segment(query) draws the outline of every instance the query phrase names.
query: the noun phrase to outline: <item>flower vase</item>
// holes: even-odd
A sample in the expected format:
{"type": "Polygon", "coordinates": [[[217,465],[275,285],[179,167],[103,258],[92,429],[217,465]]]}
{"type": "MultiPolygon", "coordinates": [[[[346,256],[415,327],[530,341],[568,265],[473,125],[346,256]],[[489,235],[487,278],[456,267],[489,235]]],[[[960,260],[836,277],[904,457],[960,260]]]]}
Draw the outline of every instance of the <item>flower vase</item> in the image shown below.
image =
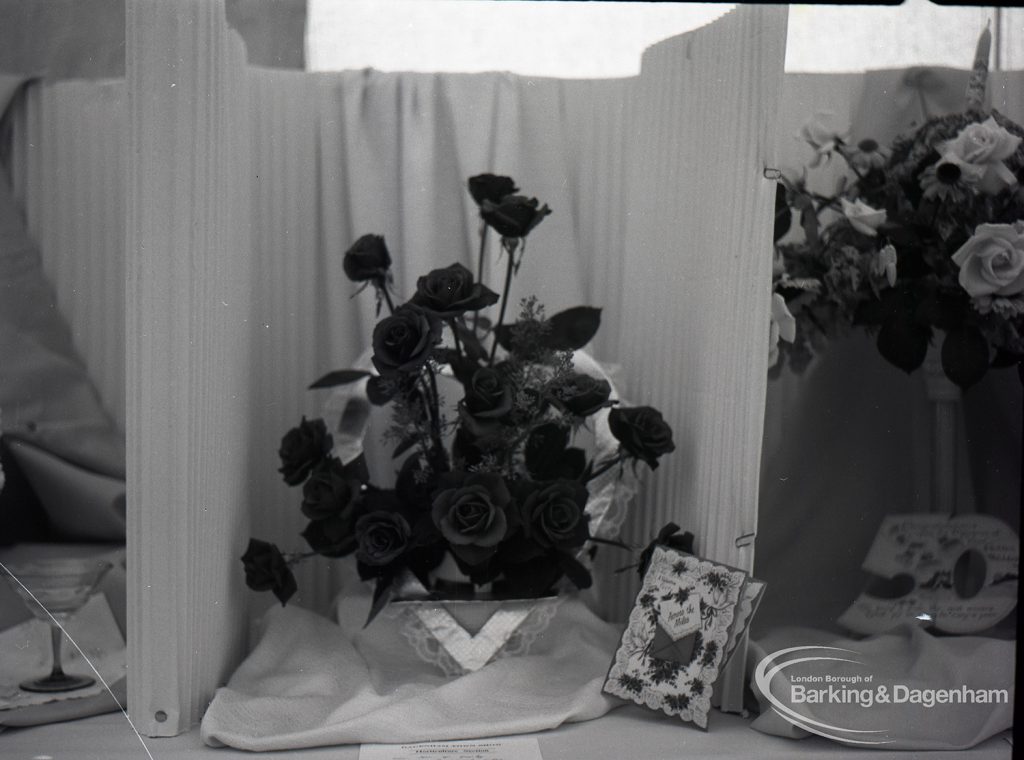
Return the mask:
{"type": "Polygon", "coordinates": [[[457,571],[449,556],[434,575],[434,590],[428,590],[414,578],[407,578],[382,615],[400,627],[401,633],[421,660],[436,667],[449,677],[456,677],[475,672],[494,660],[528,654],[533,643],[548,627],[564,597],[557,595],[535,598],[504,598],[493,594],[488,587],[473,589],[467,578],[457,571]]]}
{"type": "Polygon", "coordinates": [[[938,330],[935,339],[929,346],[923,366],[929,409],[931,432],[928,495],[927,502],[932,513],[952,515],[956,512],[957,476],[957,424],[962,396],[962,390],[946,376],[941,363],[941,349],[945,336],[944,332],[938,330]]]}

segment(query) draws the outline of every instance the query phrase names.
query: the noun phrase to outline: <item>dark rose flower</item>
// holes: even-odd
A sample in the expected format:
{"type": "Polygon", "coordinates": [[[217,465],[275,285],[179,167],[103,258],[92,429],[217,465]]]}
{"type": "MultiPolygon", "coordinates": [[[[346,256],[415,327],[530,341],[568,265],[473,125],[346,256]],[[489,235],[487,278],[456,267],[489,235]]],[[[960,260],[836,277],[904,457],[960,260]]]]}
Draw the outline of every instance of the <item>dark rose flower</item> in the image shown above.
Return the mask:
{"type": "Polygon", "coordinates": [[[509,195],[497,203],[485,200],[481,203],[481,215],[485,222],[497,231],[502,237],[513,238],[523,238],[551,212],[547,205],[539,206],[539,201],[535,198],[528,198],[524,196],[509,195]]]}
{"type": "Polygon", "coordinates": [[[303,487],[303,498],[301,508],[304,515],[311,520],[322,520],[351,509],[360,492],[360,483],[342,464],[337,458],[329,457],[315,467],[303,487]]]}
{"type": "Polygon", "coordinates": [[[589,537],[588,519],[584,511],[589,494],[585,486],[577,481],[560,480],[549,483],[540,483],[524,498],[520,506],[520,516],[526,537],[542,548],[551,549],[575,549],[581,547],[589,537]]]}
{"type": "Polygon", "coordinates": [[[359,518],[356,523],[356,536],[358,545],[356,556],[360,562],[377,567],[387,565],[403,554],[409,545],[411,530],[406,518],[394,511],[376,510],[359,518]]]}
{"type": "Polygon", "coordinates": [[[478,418],[489,419],[494,419],[502,417],[510,411],[513,402],[511,389],[501,372],[491,367],[484,367],[476,370],[466,388],[466,395],[464,401],[465,407],[469,413],[478,418]]]}
{"type": "Polygon", "coordinates": [[[283,606],[297,590],[296,581],[284,557],[275,545],[256,539],[250,539],[247,549],[241,558],[244,566],[247,586],[256,591],[272,591],[283,606]]]}
{"type": "Polygon", "coordinates": [[[414,306],[407,304],[397,308],[393,314],[380,321],[373,331],[372,344],[374,352],[372,359],[374,365],[382,375],[392,374],[398,372],[412,372],[418,369],[426,362],[434,348],[441,340],[442,325],[436,315],[414,306]]]}
{"type": "Polygon", "coordinates": [[[302,483],[314,467],[324,459],[333,444],[322,419],[306,420],[304,415],[299,426],[292,429],[282,438],[279,453],[282,464],[278,471],[282,474],[285,482],[293,486],[302,483]]]}
{"type": "Polygon", "coordinates": [[[301,534],[313,551],[325,557],[342,557],[351,554],[356,548],[355,524],[354,526],[355,511],[353,509],[322,519],[312,520],[301,534]]]}
{"type": "Polygon", "coordinates": [[[671,428],[664,420],[660,412],[652,407],[640,407],[612,409],[609,415],[609,426],[612,433],[620,443],[624,451],[629,455],[645,461],[653,469],[657,469],[658,459],[661,455],[675,451],[671,428]]]}
{"type": "Polygon", "coordinates": [[[498,295],[480,283],[474,283],[472,274],[463,264],[455,263],[448,267],[436,269],[419,278],[417,282],[417,292],[409,302],[433,312],[443,319],[450,319],[472,310],[478,310],[495,304],[499,299],[498,295]]]}
{"type": "Polygon", "coordinates": [[[359,238],[344,255],[343,267],[346,274],[353,282],[363,282],[371,280],[385,280],[392,261],[382,236],[369,234],[359,238]]]}
{"type": "Polygon", "coordinates": [[[505,197],[513,194],[519,190],[510,177],[486,173],[469,178],[468,183],[469,191],[474,201],[479,205],[486,200],[496,204],[505,197]]]}
{"type": "Polygon", "coordinates": [[[442,481],[442,488],[434,498],[432,513],[433,521],[448,542],[457,558],[470,565],[481,564],[493,555],[499,542],[505,537],[508,526],[506,510],[511,500],[511,496],[501,476],[494,473],[456,473],[442,481]]]}
{"type": "Polygon", "coordinates": [[[610,384],[606,381],[583,373],[574,373],[555,385],[551,390],[551,396],[560,404],[571,413],[580,417],[590,416],[606,406],[611,392],[610,384]]]}

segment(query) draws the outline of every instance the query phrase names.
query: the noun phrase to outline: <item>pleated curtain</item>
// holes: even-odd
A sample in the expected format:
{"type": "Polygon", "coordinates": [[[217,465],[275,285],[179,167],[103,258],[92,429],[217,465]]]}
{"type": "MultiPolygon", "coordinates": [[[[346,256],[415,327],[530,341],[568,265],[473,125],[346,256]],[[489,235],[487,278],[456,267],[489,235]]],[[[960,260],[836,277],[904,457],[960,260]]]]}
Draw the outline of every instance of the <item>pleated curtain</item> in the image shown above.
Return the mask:
{"type": "MultiPolygon", "coordinates": [[[[646,54],[639,78],[576,82],[498,74],[387,74],[368,70],[319,75],[241,67],[244,53],[208,3],[178,0],[172,4],[131,3],[128,15],[128,94],[103,113],[93,109],[81,134],[100,134],[121,117],[131,153],[98,139],[105,158],[50,160],[62,127],[38,121],[61,93],[51,84],[27,102],[29,117],[15,147],[23,157],[19,183],[35,234],[50,235],[44,248],[59,290],[76,286],[57,249],[71,245],[116,288],[119,254],[127,261],[126,331],[128,392],[97,372],[105,398],[126,397],[133,569],[135,710],[148,734],[174,733],[188,727],[238,656],[244,601],[255,615],[271,601],[243,590],[239,559],[250,534],[301,549],[300,493],[280,483],[276,450],[282,434],[302,416],[319,415],[324,396],[305,387],[326,371],[351,365],[366,349],[375,318],[372,294],[357,296],[342,272],[342,253],[362,233],[383,234],[392,252],[399,300],[412,294],[417,274],[458,261],[475,269],[479,221],[464,184],[468,176],[487,171],[512,175],[525,193],[548,203],[554,212],[531,234],[511,299],[536,295],[550,314],[584,302],[603,309],[603,327],[588,351],[611,367],[626,400],[660,407],[674,428],[678,449],[648,482],[623,530],[624,539],[642,544],[669,518],[697,534],[702,553],[740,566],[751,565],[764,402],[772,185],[762,174],[775,160],[774,116],[782,80],[786,11],[779,7],[744,6],[704,29],[661,43],[646,54]],[[83,246],[74,238],[76,203],[97,190],[102,177],[112,202],[89,209],[89,225],[128,230],[126,247],[109,255],[100,240],[83,246]],[[71,169],[76,196],[58,207],[48,193],[71,169]]],[[[315,560],[299,570],[300,602],[324,611],[338,587],[328,561],[315,560]]],[[[65,296],[70,319],[102,341],[106,309],[65,296]]],[[[635,574],[609,575],[604,600],[607,615],[624,616],[635,574]]],[[[484,279],[498,291],[502,266],[493,240],[484,279]]],[[[605,553],[606,571],[632,560],[605,553]]]]}

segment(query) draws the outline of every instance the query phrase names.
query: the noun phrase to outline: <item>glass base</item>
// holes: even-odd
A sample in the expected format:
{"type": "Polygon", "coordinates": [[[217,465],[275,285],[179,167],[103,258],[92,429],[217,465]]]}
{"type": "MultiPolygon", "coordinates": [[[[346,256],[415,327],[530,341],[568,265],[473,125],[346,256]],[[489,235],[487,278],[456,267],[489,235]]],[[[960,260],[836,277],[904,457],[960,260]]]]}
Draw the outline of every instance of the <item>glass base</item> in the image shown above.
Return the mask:
{"type": "Polygon", "coordinates": [[[85,676],[64,675],[56,676],[51,676],[43,678],[27,681],[20,684],[20,688],[25,691],[47,693],[69,691],[84,688],[94,684],[96,679],[85,676]]]}

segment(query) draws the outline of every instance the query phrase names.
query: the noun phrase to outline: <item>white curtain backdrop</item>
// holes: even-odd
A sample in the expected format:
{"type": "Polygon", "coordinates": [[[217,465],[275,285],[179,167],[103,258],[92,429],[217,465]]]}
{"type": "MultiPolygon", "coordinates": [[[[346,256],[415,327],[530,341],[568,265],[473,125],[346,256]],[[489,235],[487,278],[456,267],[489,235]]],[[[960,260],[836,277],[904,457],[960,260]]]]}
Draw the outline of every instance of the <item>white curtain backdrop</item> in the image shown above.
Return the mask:
{"type": "MultiPolygon", "coordinates": [[[[254,350],[251,458],[254,532],[286,543],[301,527],[295,492],[279,483],[275,471],[277,440],[303,414],[318,414],[321,396],[302,389],[322,372],[349,364],[363,349],[373,320],[371,298],[348,299],[353,289],[339,269],[341,254],[355,236],[370,231],[385,234],[398,260],[398,291],[408,293],[417,272],[456,261],[475,263],[476,221],[463,181],[467,175],[488,169],[511,174],[555,209],[531,241],[516,291],[541,295],[552,311],[581,302],[604,307],[604,324],[590,350],[602,361],[617,363],[626,236],[624,215],[615,212],[627,180],[624,156],[635,114],[630,79],[599,81],[527,79],[501,74],[407,75],[360,72],[312,75],[250,68],[253,146],[254,350]],[[420,165],[438,167],[438,180],[402,184],[397,170],[400,134],[408,138],[401,154],[420,165]],[[370,112],[406,104],[387,133],[373,132],[370,112]],[[449,126],[432,130],[433,117],[449,126]]],[[[927,469],[927,421],[917,375],[906,379],[879,359],[868,342],[854,340],[849,352],[837,353],[802,378],[787,377],[769,384],[765,438],[765,472],[776,473],[762,481],[758,553],[761,572],[777,582],[760,618],[764,623],[810,613],[826,623],[846,601],[834,591],[834,579],[857,570],[881,509],[921,508],[915,488],[927,469]],[[883,454],[876,434],[869,450],[830,437],[822,417],[833,419],[839,408],[828,375],[847,376],[854,364],[882,383],[868,417],[857,415],[866,441],[885,423],[892,450],[883,454]],[[819,536],[806,547],[843,545],[841,568],[809,573],[805,550],[801,564],[790,561],[798,534],[819,536]],[[885,500],[867,493],[885,460],[901,464],[888,470],[885,500]],[[818,490],[792,480],[795,461],[812,470],[818,490]],[[828,481],[846,472],[862,490],[830,487],[828,481]],[[773,607],[797,581],[814,586],[773,607]],[[859,514],[857,532],[830,515],[859,514]],[[822,436],[812,439],[804,426],[817,418],[822,436]],[[801,454],[806,448],[823,453],[813,465],[801,454]]],[[[124,244],[124,83],[79,81],[33,85],[16,113],[13,158],[14,184],[80,350],[111,414],[124,420],[124,244]]],[[[806,116],[823,109],[883,140],[916,116],[921,100],[915,89],[894,87],[889,73],[785,75],[778,136],[778,166],[801,166],[810,155],[795,133],[806,116]],[[887,90],[865,101],[867,81],[887,90]]],[[[989,452],[1020,444],[1011,423],[1020,402],[1012,383],[998,394],[1012,406],[971,412],[996,392],[968,394],[965,424],[973,441],[993,440],[989,452]]],[[[979,509],[1013,516],[1011,473],[974,483],[979,509]]],[[[1020,74],[994,73],[991,88],[996,106],[1012,117],[1024,119],[1020,74]]],[[[302,577],[303,598],[319,605],[334,586],[318,562],[302,577]]],[[[957,108],[962,92],[955,83],[937,89],[933,82],[930,96],[957,108]]],[[[626,536],[639,540],[650,526],[627,525],[626,536]]],[[[635,380],[626,394],[647,400],[635,380]]],[[[993,466],[990,454],[974,454],[983,466],[993,466]]],[[[989,384],[1008,385],[1003,372],[989,384]]]]}
{"type": "MultiPolygon", "coordinates": [[[[749,568],[754,551],[736,540],[755,533],[765,376],[772,186],[761,174],[774,160],[774,114],[781,89],[786,9],[746,5],[704,29],[663,43],[649,51],[638,79],[580,82],[500,75],[382,74],[370,71],[315,75],[249,69],[243,80],[230,73],[241,53],[195,0],[179,0],[177,12],[196,19],[191,30],[174,19],[175,10],[129,5],[129,86],[153,99],[129,104],[133,140],[158,152],[137,154],[133,166],[106,141],[77,142],[106,152],[78,163],[25,162],[20,184],[37,234],[42,234],[42,208],[51,206],[49,246],[67,246],[86,196],[101,192],[99,166],[129,167],[130,297],[127,302],[130,396],[128,405],[130,510],[141,510],[145,521],[129,527],[140,563],[136,583],[154,583],[149,603],[135,585],[137,643],[164,625],[171,650],[145,663],[153,642],[132,655],[148,690],[166,670],[169,720],[150,720],[158,689],[135,705],[152,733],[174,732],[193,718],[233,650],[231,637],[202,659],[187,657],[226,613],[206,609],[238,587],[251,514],[253,535],[301,549],[299,494],[280,483],[276,451],[281,435],[304,415],[318,415],[323,397],[304,388],[326,371],[350,365],[367,345],[373,322],[372,297],[349,298],[354,288],[342,275],[342,253],[367,231],[385,235],[394,256],[398,297],[410,296],[417,276],[432,267],[475,262],[478,223],[464,180],[483,171],[510,174],[524,191],[549,204],[555,213],[532,233],[512,298],[536,294],[551,313],[583,302],[605,308],[603,329],[590,349],[597,359],[626,364],[620,374],[626,398],[661,408],[675,429],[678,452],[665,460],[624,531],[627,539],[644,543],[669,518],[698,534],[703,554],[749,568]],[[174,36],[177,81],[143,54],[159,34],[174,36]],[[49,194],[69,168],[82,172],[62,207],[49,194]],[[173,84],[203,97],[178,101],[154,94],[173,84]],[[222,286],[228,308],[219,314],[213,298],[222,286]],[[166,616],[176,603],[182,610],[172,625],[166,616]]],[[[323,609],[336,587],[323,562],[311,562],[299,573],[302,603],[323,609]]],[[[84,305],[70,317],[100,335],[109,329],[104,306],[84,305]]],[[[124,275],[98,245],[79,248],[110,283],[124,275]]],[[[622,616],[634,575],[623,573],[609,595],[609,611],[622,616]]],[[[37,150],[31,128],[61,130],[32,118],[16,144],[24,157],[37,150]]],[[[124,230],[125,220],[106,207],[91,210],[90,224],[124,230]]],[[[74,274],[55,262],[52,276],[74,292],[74,274]]],[[[113,198],[126,198],[116,171],[103,187],[113,198]]],[[[91,110],[98,131],[119,116],[91,110]]],[[[116,383],[107,378],[100,390],[116,400],[116,383]]],[[[49,88],[26,107],[41,109],[49,88]]]]}

